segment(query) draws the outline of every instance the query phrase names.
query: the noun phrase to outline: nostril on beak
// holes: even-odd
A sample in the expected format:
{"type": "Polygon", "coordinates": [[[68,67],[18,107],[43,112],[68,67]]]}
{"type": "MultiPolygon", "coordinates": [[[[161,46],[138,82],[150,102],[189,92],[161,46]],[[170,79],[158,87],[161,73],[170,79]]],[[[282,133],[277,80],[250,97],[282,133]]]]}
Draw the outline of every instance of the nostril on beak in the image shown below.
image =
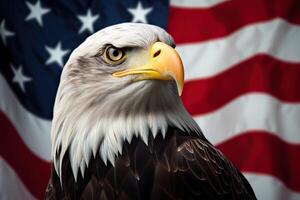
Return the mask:
{"type": "Polygon", "coordinates": [[[153,55],[154,58],[158,56],[159,54],[160,56],[161,50],[157,50],[159,51],[156,51],[153,55]]]}

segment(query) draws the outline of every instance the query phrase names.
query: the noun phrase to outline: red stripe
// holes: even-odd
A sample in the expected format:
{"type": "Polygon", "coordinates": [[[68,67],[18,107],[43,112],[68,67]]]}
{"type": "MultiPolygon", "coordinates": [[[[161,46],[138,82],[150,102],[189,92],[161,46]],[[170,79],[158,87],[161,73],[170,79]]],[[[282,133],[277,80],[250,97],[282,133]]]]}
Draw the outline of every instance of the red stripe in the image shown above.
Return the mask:
{"type": "Polygon", "coordinates": [[[217,146],[239,169],[245,172],[251,172],[262,173],[272,175],[276,177],[282,181],[287,187],[293,190],[300,192],[300,161],[299,157],[300,153],[300,144],[290,144],[284,141],[272,134],[266,132],[260,131],[252,131],[241,135],[227,141],[217,146]]]}
{"type": "Polygon", "coordinates": [[[299,90],[300,82],[300,63],[289,63],[281,61],[267,55],[257,55],[249,59],[226,71],[213,77],[185,82],[182,98],[187,110],[193,115],[198,115],[213,111],[219,108],[233,99],[243,94],[250,92],[264,92],[272,95],[283,101],[292,102],[300,102],[300,94],[299,90]]]}
{"type": "Polygon", "coordinates": [[[47,162],[39,158],[29,150],[20,137],[17,131],[13,126],[7,117],[0,111],[0,125],[1,129],[0,133],[1,141],[0,150],[0,154],[6,161],[14,170],[16,172],[27,188],[34,196],[40,199],[43,198],[46,186],[47,185],[50,173],[50,163],[47,162]]]}
{"type": "Polygon", "coordinates": [[[196,42],[221,37],[227,35],[248,24],[272,19],[276,17],[281,17],[292,23],[300,24],[300,0],[283,0],[279,1],[269,0],[252,0],[248,1],[242,0],[230,0],[210,8],[200,9],[194,9],[171,7],[170,14],[168,32],[174,37],[176,44],[196,42]]]}

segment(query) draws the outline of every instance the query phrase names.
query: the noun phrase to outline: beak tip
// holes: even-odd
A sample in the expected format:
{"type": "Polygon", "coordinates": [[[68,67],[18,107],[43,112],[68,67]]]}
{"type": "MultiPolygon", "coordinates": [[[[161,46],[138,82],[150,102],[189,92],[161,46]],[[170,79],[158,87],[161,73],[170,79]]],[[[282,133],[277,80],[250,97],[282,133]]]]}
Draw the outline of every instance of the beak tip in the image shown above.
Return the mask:
{"type": "Polygon", "coordinates": [[[182,92],[183,90],[182,89],[178,89],[178,92],[179,96],[182,96],[182,92]]]}
{"type": "Polygon", "coordinates": [[[183,91],[183,87],[184,83],[182,82],[179,83],[176,81],[178,95],[181,96],[183,91]]]}

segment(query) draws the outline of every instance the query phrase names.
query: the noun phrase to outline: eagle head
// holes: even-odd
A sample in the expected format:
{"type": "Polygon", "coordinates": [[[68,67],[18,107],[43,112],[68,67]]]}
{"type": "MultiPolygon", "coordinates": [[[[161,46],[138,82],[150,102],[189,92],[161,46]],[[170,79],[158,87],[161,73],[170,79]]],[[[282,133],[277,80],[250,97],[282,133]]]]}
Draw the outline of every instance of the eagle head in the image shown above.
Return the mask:
{"type": "Polygon", "coordinates": [[[187,132],[201,133],[200,129],[185,109],[180,98],[183,87],[184,77],[184,71],[182,62],[176,50],[172,37],[164,30],[156,26],[138,23],[124,23],[105,28],[88,37],[80,46],[73,51],[63,70],[54,108],[54,115],[51,134],[52,142],[52,157],[56,172],[61,177],[61,168],[64,155],[68,153],[75,180],[80,169],[82,176],[88,166],[91,156],[99,155],[106,165],[108,161],[114,166],[115,157],[122,153],[122,144],[126,141],[130,143],[133,137],[139,138],[147,144],[150,133],[155,138],[157,134],[165,135],[169,127],[175,127],[187,132]]]}

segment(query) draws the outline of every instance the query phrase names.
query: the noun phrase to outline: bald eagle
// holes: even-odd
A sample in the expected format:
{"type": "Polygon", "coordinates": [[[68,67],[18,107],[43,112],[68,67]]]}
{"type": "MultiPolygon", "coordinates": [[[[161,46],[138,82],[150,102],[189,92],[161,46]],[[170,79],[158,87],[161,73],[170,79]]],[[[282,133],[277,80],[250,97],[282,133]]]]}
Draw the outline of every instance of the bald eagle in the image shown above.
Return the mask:
{"type": "Polygon", "coordinates": [[[132,199],[146,200],[175,199],[256,199],[254,192],[245,178],[231,162],[205,138],[199,127],[186,110],[180,98],[184,82],[184,71],[181,59],[175,48],[174,40],[167,32],[156,26],[137,23],[124,23],[105,28],[88,37],[78,48],[73,51],[63,70],[54,108],[54,115],[51,135],[52,143],[52,170],[44,199],[90,199],[95,200],[132,199]]]}

